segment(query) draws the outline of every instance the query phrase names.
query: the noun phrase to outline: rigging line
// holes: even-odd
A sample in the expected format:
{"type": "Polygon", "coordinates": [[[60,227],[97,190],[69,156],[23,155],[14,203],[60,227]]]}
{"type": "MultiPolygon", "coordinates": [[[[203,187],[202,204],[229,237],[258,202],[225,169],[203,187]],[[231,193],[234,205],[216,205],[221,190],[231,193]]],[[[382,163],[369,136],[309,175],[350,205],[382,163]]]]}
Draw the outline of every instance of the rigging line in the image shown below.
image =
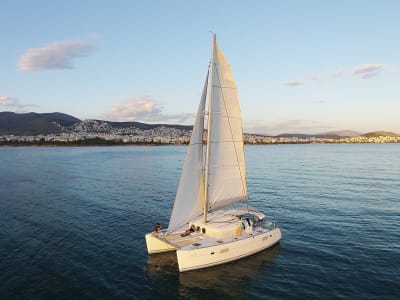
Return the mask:
{"type": "MultiPolygon", "coordinates": [[[[237,150],[236,143],[233,143],[235,151],[236,159],[238,163],[240,175],[241,175],[242,187],[242,192],[244,196],[246,193],[246,174],[244,173],[245,182],[243,182],[242,170],[240,165],[237,150]]],[[[225,109],[227,116],[228,123],[230,130],[232,138],[233,140],[232,128],[230,120],[230,116],[229,116],[228,112],[224,95],[223,89],[221,87],[221,90],[222,98],[225,109]]],[[[220,86],[221,86],[221,83],[218,72],[218,68],[216,64],[214,62],[216,71],[216,76],[220,86]]],[[[242,125],[241,123],[241,127],[242,129],[242,125]]],[[[218,47],[217,50],[218,52],[218,47]]],[[[242,134],[243,136],[243,131],[242,134]]],[[[244,148],[243,151],[244,153],[244,148]]]]}

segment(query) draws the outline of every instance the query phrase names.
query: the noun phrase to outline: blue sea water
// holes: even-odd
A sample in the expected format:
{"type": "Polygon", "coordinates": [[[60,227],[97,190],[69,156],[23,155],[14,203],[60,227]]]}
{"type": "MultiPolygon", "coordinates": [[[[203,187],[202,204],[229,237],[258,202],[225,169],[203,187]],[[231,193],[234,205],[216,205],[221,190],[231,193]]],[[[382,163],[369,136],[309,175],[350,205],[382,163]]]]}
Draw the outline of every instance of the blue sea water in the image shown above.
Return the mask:
{"type": "Polygon", "coordinates": [[[167,225],[186,149],[182,147],[18,147],[0,148],[0,299],[282,299],[398,299],[400,292],[400,144],[335,145],[295,145],[245,146],[250,204],[262,210],[268,218],[277,220],[282,230],[283,238],[279,244],[262,252],[235,262],[203,270],[179,273],[174,253],[147,256],[144,236],[157,221],[167,225]]]}

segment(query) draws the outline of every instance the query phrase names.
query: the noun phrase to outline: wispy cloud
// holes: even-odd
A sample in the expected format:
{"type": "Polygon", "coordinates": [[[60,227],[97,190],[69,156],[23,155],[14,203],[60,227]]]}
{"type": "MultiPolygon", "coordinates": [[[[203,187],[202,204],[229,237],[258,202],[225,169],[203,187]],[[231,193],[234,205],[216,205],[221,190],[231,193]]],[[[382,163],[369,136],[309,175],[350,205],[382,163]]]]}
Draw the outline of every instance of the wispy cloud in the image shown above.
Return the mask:
{"type": "Polygon", "coordinates": [[[348,75],[352,74],[358,76],[362,79],[367,79],[378,76],[382,72],[387,68],[384,64],[363,64],[355,67],[351,70],[345,71],[347,70],[341,70],[331,71],[323,74],[317,75],[307,76],[303,78],[305,79],[299,80],[291,80],[283,82],[284,85],[291,87],[298,86],[304,84],[308,81],[322,81],[329,80],[348,75]]]}
{"type": "Polygon", "coordinates": [[[89,43],[79,40],[70,40],[68,41],[50,43],[41,47],[27,49],[18,62],[18,69],[22,71],[35,71],[44,70],[67,69],[74,69],[73,61],[75,58],[88,56],[91,51],[96,47],[89,43]]]}
{"type": "Polygon", "coordinates": [[[361,79],[368,79],[374,77],[378,75],[384,70],[385,66],[384,64],[363,64],[356,67],[352,70],[352,74],[359,75],[361,76],[361,79]]]}
{"type": "Polygon", "coordinates": [[[342,76],[345,72],[341,70],[337,71],[333,71],[323,74],[317,75],[307,76],[302,80],[290,80],[283,82],[284,85],[289,87],[293,87],[301,85],[308,81],[317,81],[328,80],[336,78],[342,76]]]}
{"type": "Polygon", "coordinates": [[[0,96],[0,107],[6,108],[7,109],[14,110],[20,112],[25,111],[25,108],[29,107],[33,107],[37,105],[32,104],[28,104],[22,103],[16,98],[7,96],[0,96]]]}
{"type": "Polygon", "coordinates": [[[381,70],[384,68],[384,64],[363,64],[358,66],[353,69],[353,74],[356,74],[374,72],[380,70],[381,70]]]}
{"type": "Polygon", "coordinates": [[[101,115],[100,118],[107,120],[116,121],[133,121],[154,123],[159,122],[163,122],[168,123],[172,122],[177,123],[183,123],[194,120],[194,115],[186,113],[180,114],[168,114],[164,112],[164,108],[160,103],[149,96],[141,96],[143,97],[138,97],[119,102],[112,105],[111,112],[108,112],[101,115]]]}
{"type": "Polygon", "coordinates": [[[294,80],[289,80],[282,83],[287,86],[292,87],[298,86],[304,84],[300,81],[294,80]]]}

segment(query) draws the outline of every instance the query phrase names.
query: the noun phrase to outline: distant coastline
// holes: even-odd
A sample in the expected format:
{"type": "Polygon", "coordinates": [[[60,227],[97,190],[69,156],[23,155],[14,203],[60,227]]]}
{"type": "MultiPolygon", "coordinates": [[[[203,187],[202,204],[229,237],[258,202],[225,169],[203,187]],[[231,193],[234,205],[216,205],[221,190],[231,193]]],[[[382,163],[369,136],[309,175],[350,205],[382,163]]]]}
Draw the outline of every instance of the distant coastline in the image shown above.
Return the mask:
{"type": "MultiPolygon", "coordinates": [[[[82,138],[78,140],[70,140],[64,139],[60,136],[49,135],[49,136],[38,135],[38,136],[23,137],[7,136],[8,137],[0,136],[0,145],[5,147],[32,146],[39,147],[43,146],[50,147],[74,147],[97,146],[157,146],[180,145],[188,145],[191,137],[181,137],[177,139],[171,138],[162,139],[158,137],[150,138],[143,140],[136,140],[129,136],[115,139],[100,137],[82,138]]],[[[366,136],[344,137],[271,137],[256,135],[244,134],[244,143],[250,145],[265,145],[288,144],[372,144],[395,143],[400,143],[400,136],[366,136]]]]}
{"type": "MultiPolygon", "coordinates": [[[[19,114],[11,112],[0,112],[0,146],[112,146],[116,145],[149,146],[172,145],[185,145],[189,143],[193,126],[165,124],[149,124],[137,122],[114,122],[99,120],[80,120],[75,117],[61,113],[31,113],[19,114]]],[[[277,144],[322,144],[345,143],[400,143],[400,134],[384,131],[379,131],[362,134],[350,130],[315,134],[283,134],[275,136],[270,136],[259,134],[243,133],[244,144],[272,145],[277,144]]]]}

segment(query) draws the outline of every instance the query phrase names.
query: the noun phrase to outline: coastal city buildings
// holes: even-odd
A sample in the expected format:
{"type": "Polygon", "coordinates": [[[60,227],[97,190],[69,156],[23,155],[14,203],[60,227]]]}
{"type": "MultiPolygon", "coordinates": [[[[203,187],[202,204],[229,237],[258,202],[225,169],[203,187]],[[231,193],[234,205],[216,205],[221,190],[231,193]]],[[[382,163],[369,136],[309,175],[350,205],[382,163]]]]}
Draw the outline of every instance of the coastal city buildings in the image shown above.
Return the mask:
{"type": "MultiPolygon", "coordinates": [[[[61,127],[62,133],[53,134],[28,136],[6,135],[0,136],[0,145],[25,144],[158,144],[174,145],[189,144],[191,133],[190,127],[177,128],[172,126],[168,127],[162,125],[149,129],[143,129],[135,127],[130,127],[118,128],[111,126],[109,122],[94,120],[86,120],[69,127],[61,127]]],[[[347,137],[331,136],[329,137],[299,136],[272,137],[268,136],[245,133],[244,140],[246,144],[286,144],[337,143],[400,143],[400,135],[391,135],[379,134],[372,136],[365,135],[353,137],[347,137]]]]}

